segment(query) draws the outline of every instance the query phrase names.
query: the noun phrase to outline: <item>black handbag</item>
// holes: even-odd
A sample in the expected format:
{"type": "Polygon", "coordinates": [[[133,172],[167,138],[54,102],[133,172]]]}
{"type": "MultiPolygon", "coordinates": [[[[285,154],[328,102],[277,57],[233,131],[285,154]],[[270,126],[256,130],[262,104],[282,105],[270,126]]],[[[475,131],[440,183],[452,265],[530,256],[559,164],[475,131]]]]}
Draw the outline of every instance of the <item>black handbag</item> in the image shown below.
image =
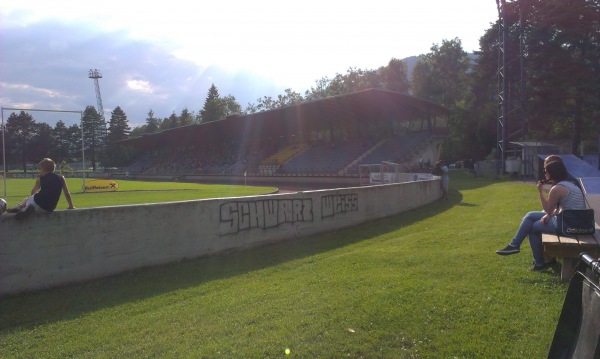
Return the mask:
{"type": "Polygon", "coordinates": [[[595,233],[595,218],[593,209],[566,209],[557,214],[556,231],[555,233],[560,236],[591,235],[595,233]]]}

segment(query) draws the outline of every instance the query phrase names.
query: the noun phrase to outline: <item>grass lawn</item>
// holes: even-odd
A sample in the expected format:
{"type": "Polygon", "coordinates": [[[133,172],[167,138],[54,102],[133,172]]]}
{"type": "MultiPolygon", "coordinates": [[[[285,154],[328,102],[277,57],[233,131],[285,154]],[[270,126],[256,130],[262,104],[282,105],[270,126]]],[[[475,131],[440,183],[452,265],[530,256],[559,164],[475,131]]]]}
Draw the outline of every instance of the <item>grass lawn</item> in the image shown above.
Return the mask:
{"type": "Polygon", "coordinates": [[[437,202],[413,211],[344,230],[256,248],[146,269],[80,285],[11,297],[0,298],[0,358],[145,358],[149,357],[222,358],[541,358],[546,356],[560,312],[567,286],[555,272],[529,272],[531,253],[526,244],[518,255],[500,257],[493,252],[508,242],[525,212],[540,207],[534,184],[518,182],[497,182],[465,176],[462,172],[451,171],[450,200],[437,202]]]}
{"type": "MultiPolygon", "coordinates": [[[[67,178],[67,185],[71,193],[74,204],[77,208],[140,203],[161,202],[197,199],[252,195],[270,193],[276,190],[276,187],[264,186],[255,186],[208,184],[177,182],[160,182],[150,181],[116,180],[120,186],[116,192],[83,193],[82,188],[83,180],[79,178],[67,178]]],[[[8,178],[6,186],[7,190],[6,200],[11,207],[30,194],[35,181],[34,179],[22,179],[8,178]]],[[[67,203],[62,194],[56,209],[67,209],[67,203]]],[[[5,193],[2,189],[0,197],[5,193]]]]}

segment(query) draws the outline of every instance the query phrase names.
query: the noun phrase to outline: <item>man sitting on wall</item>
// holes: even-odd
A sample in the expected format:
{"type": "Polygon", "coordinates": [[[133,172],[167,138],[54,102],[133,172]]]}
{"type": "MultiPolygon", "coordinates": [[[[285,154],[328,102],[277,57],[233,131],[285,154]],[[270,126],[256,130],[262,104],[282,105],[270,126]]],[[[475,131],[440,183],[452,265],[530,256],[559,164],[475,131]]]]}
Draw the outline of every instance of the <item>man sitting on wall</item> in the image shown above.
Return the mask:
{"type": "Polygon", "coordinates": [[[50,213],[54,211],[60,198],[61,192],[63,192],[68,203],[68,209],[75,208],[72,202],[71,196],[65,180],[63,176],[54,173],[56,166],[55,162],[49,158],[45,158],[39,163],[40,177],[36,181],[34,186],[31,191],[31,195],[27,197],[20,203],[13,207],[6,210],[9,213],[16,213],[15,218],[19,220],[26,218],[35,212],[46,213],[50,213]]]}

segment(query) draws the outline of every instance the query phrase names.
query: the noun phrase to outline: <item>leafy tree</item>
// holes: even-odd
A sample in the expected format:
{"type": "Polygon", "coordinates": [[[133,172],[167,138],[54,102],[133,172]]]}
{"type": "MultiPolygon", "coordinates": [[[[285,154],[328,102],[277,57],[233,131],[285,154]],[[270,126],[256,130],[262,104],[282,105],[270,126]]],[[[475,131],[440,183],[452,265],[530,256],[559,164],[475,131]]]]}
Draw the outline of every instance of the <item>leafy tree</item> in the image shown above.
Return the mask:
{"type": "Polygon", "coordinates": [[[41,122],[43,123],[34,123],[34,135],[29,145],[30,149],[30,159],[34,162],[39,162],[42,158],[47,157],[53,152],[54,146],[52,139],[53,128],[49,124],[41,122]]]}
{"type": "Polygon", "coordinates": [[[223,113],[224,118],[225,117],[233,115],[238,115],[243,114],[242,108],[241,108],[240,104],[236,101],[235,97],[231,95],[228,95],[218,100],[223,113]]]}
{"type": "Polygon", "coordinates": [[[337,74],[333,79],[329,81],[327,90],[328,96],[342,95],[363,90],[370,88],[383,88],[383,80],[380,75],[380,71],[358,69],[350,67],[345,74],[337,74]]]}
{"type": "Polygon", "coordinates": [[[214,84],[212,84],[208,92],[203,108],[200,112],[200,123],[205,123],[215,121],[223,118],[224,113],[221,105],[219,92],[214,84]]]}
{"type": "Polygon", "coordinates": [[[323,77],[315,82],[315,86],[306,91],[304,96],[306,101],[310,101],[322,99],[333,95],[329,87],[330,79],[327,77],[323,77]]]}
{"type": "Polygon", "coordinates": [[[277,101],[278,107],[282,107],[294,105],[301,103],[305,100],[304,99],[302,95],[294,91],[290,88],[289,88],[285,90],[283,95],[278,95],[277,101]]]}
{"type": "Polygon", "coordinates": [[[405,61],[394,58],[392,58],[386,67],[382,69],[384,88],[388,90],[397,92],[402,93],[408,93],[410,89],[410,83],[407,77],[408,68],[405,61]]]}
{"type": "MultiPolygon", "coordinates": [[[[532,138],[548,140],[571,137],[572,152],[577,153],[582,141],[587,140],[595,145],[595,137],[599,130],[600,86],[600,0],[571,0],[567,1],[551,0],[522,0],[517,3],[509,3],[504,9],[506,36],[503,49],[508,59],[504,69],[507,86],[505,96],[509,105],[518,103],[519,86],[523,85],[524,112],[525,133],[521,134],[522,139],[532,138]],[[524,53],[523,80],[522,84],[518,58],[521,30],[524,53]],[[523,18],[522,27],[519,21],[519,15],[523,18]]],[[[481,49],[477,65],[474,92],[476,99],[474,113],[487,108],[486,112],[491,114],[491,107],[497,103],[496,97],[486,102],[492,87],[496,86],[495,75],[497,68],[498,44],[498,27],[495,23],[480,40],[481,49]]],[[[520,116],[517,106],[513,105],[506,115],[509,133],[515,133],[515,118],[520,116]]]]}
{"type": "Polygon", "coordinates": [[[421,56],[414,69],[412,75],[412,88],[415,95],[435,102],[451,108],[451,109],[459,105],[464,106],[464,102],[470,89],[467,74],[470,68],[470,60],[467,53],[462,48],[462,44],[460,39],[456,38],[452,40],[443,40],[441,46],[434,44],[431,49],[430,53],[421,56]]]}
{"type": "Polygon", "coordinates": [[[121,166],[129,161],[128,147],[118,144],[118,142],[129,138],[131,130],[128,124],[127,116],[120,107],[117,106],[113,111],[110,118],[107,139],[107,149],[106,153],[107,157],[107,161],[110,166],[121,166]]]}
{"type": "Polygon", "coordinates": [[[158,130],[160,131],[164,131],[173,128],[177,127],[179,120],[178,121],[178,116],[173,112],[170,116],[161,120],[160,119],[160,124],[158,130]]]}
{"type": "Polygon", "coordinates": [[[257,112],[269,110],[277,108],[277,102],[270,96],[264,96],[261,98],[257,99],[257,104],[256,106],[257,112]]]}
{"type": "Polygon", "coordinates": [[[409,83],[407,79],[407,67],[405,62],[397,59],[392,59],[387,67],[383,67],[377,70],[370,70],[353,68],[349,68],[345,74],[336,74],[333,79],[326,77],[317,80],[310,90],[305,91],[304,96],[290,89],[286,89],[284,94],[279,95],[275,98],[267,96],[257,99],[257,104],[249,103],[244,111],[247,113],[252,113],[284,107],[304,102],[317,100],[333,96],[342,95],[371,88],[385,88],[394,91],[407,92],[409,88],[409,83]]]}
{"type": "Polygon", "coordinates": [[[186,108],[184,108],[181,113],[178,120],[178,127],[190,125],[194,123],[194,115],[186,108]]]}
{"type": "Polygon", "coordinates": [[[27,170],[26,163],[33,160],[30,146],[36,134],[35,131],[35,122],[32,116],[28,113],[21,111],[18,115],[14,112],[8,117],[5,128],[6,128],[6,136],[7,161],[9,160],[13,163],[17,163],[21,165],[25,173],[27,170]]]}
{"type": "MultiPolygon", "coordinates": [[[[311,101],[333,96],[342,95],[371,88],[386,88],[386,73],[387,69],[383,67],[377,70],[365,70],[353,68],[349,68],[345,74],[336,74],[334,78],[323,77],[315,82],[315,86],[305,92],[304,101],[311,101]]],[[[389,74],[391,77],[393,70],[391,70],[389,74]]]]}
{"type": "MultiPolygon", "coordinates": [[[[157,130],[161,131],[164,131],[170,129],[172,125],[173,121],[171,119],[170,121],[168,117],[167,118],[163,118],[160,122],[159,129],[157,130]]],[[[176,117],[176,116],[173,112],[171,116],[172,117],[176,117]]]]}
{"type": "MultiPolygon", "coordinates": [[[[349,68],[344,76],[339,77],[342,81],[343,94],[346,94],[363,90],[371,88],[383,88],[383,80],[380,75],[380,71],[372,70],[366,70],[353,68],[349,68]]],[[[338,77],[336,75],[336,80],[338,77]]]]}
{"type": "Polygon", "coordinates": [[[529,97],[528,116],[533,127],[558,137],[570,136],[572,141],[571,151],[577,154],[583,137],[587,135],[588,139],[598,131],[598,109],[600,105],[600,0],[573,0],[565,1],[553,0],[539,1],[527,0],[521,5],[526,16],[525,40],[527,51],[527,66],[529,97]]]}
{"type": "Polygon", "coordinates": [[[84,142],[86,158],[91,161],[93,170],[95,171],[99,162],[103,160],[105,156],[106,130],[106,123],[93,106],[87,106],[84,112],[82,120],[84,142]]]}
{"type": "Polygon", "coordinates": [[[279,94],[275,100],[269,96],[264,96],[261,98],[257,99],[257,105],[249,105],[247,108],[247,112],[251,113],[275,109],[302,103],[304,99],[303,99],[302,95],[289,88],[286,89],[284,94],[279,94]]]}
{"type": "Polygon", "coordinates": [[[109,121],[108,133],[106,139],[108,143],[124,140],[128,138],[130,133],[131,129],[128,124],[127,116],[118,105],[111,113],[111,117],[109,121]]]}
{"type": "Polygon", "coordinates": [[[238,115],[244,113],[240,105],[232,95],[228,95],[224,97],[220,97],[219,92],[213,83],[210,88],[203,108],[199,113],[197,119],[197,123],[203,123],[215,121],[231,115],[238,115]]]}
{"type": "Polygon", "coordinates": [[[245,108],[244,113],[249,114],[255,113],[259,111],[258,110],[257,105],[256,105],[252,103],[248,103],[245,108]]]}
{"type": "MultiPolygon", "coordinates": [[[[465,151],[462,158],[484,159],[497,145],[498,103],[498,48],[498,28],[497,24],[489,29],[480,39],[480,51],[476,53],[476,57],[472,72],[469,74],[472,86],[471,91],[473,100],[470,106],[470,121],[466,121],[465,125],[462,129],[465,133],[465,137],[472,139],[465,144],[465,151]]],[[[508,82],[510,86],[517,86],[519,79],[513,76],[508,76],[508,82]]],[[[509,60],[507,67],[515,70],[518,75],[518,62],[509,60]]],[[[512,102],[516,102],[517,98],[513,95],[514,91],[509,91],[513,98],[512,102]]],[[[515,71],[509,71],[509,75],[515,71]]]]}
{"type": "Polygon", "coordinates": [[[159,130],[160,122],[157,118],[154,117],[154,112],[150,109],[147,115],[146,121],[146,125],[144,129],[143,133],[153,133],[158,131],[159,130]]]}
{"type": "Polygon", "coordinates": [[[473,135],[473,116],[469,110],[471,101],[470,92],[471,84],[468,75],[470,68],[470,60],[467,53],[462,49],[461,41],[457,38],[451,40],[444,40],[441,46],[436,44],[432,46],[430,54],[421,55],[413,70],[412,77],[412,87],[415,95],[443,105],[451,109],[452,115],[449,130],[449,135],[444,144],[444,157],[451,158],[463,157],[472,150],[471,146],[473,137],[467,137],[473,135]]]}
{"type": "Polygon", "coordinates": [[[68,140],[68,129],[63,121],[59,120],[52,131],[51,136],[51,140],[53,145],[53,149],[50,155],[51,158],[55,159],[55,161],[59,162],[63,160],[67,160],[69,157],[70,148],[68,140]]]}
{"type": "Polygon", "coordinates": [[[82,148],[82,133],[81,128],[76,124],[72,124],[67,130],[67,137],[66,142],[68,146],[69,152],[69,157],[78,157],[81,152],[82,148]]]}
{"type": "Polygon", "coordinates": [[[149,132],[146,131],[148,125],[146,124],[139,126],[133,128],[130,134],[130,138],[139,137],[149,132]]]}
{"type": "Polygon", "coordinates": [[[59,120],[53,129],[48,123],[37,123],[30,114],[23,111],[18,115],[14,113],[9,117],[6,126],[7,156],[7,160],[12,163],[18,164],[22,167],[23,171],[27,171],[26,164],[32,162],[37,163],[42,157],[49,157],[58,162],[62,161],[63,159],[68,161],[71,156],[79,157],[81,152],[81,134],[80,127],[75,124],[68,128],[65,125],[63,121],[59,120]]]}

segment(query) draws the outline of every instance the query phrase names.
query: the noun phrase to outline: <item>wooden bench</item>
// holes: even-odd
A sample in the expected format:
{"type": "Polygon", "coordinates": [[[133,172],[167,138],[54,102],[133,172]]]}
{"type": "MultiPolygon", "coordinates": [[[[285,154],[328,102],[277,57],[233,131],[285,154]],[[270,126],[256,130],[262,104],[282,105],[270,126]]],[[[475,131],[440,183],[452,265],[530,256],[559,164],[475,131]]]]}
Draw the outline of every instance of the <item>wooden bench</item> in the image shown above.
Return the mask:
{"type": "Polygon", "coordinates": [[[542,234],[542,240],[544,251],[544,255],[549,258],[556,257],[562,258],[561,277],[562,280],[569,280],[575,272],[575,269],[580,257],[580,253],[584,252],[595,258],[600,258],[600,227],[596,223],[596,233],[593,235],[588,235],[573,237],[558,236],[553,234],[542,234]]]}
{"type": "Polygon", "coordinates": [[[571,237],[567,237],[550,234],[542,234],[542,240],[545,257],[550,258],[555,257],[562,258],[561,280],[569,280],[575,272],[575,269],[580,257],[580,253],[585,252],[595,258],[600,258],[600,194],[585,193],[584,189],[586,199],[590,206],[595,212],[596,229],[594,235],[590,235],[571,237]]]}

